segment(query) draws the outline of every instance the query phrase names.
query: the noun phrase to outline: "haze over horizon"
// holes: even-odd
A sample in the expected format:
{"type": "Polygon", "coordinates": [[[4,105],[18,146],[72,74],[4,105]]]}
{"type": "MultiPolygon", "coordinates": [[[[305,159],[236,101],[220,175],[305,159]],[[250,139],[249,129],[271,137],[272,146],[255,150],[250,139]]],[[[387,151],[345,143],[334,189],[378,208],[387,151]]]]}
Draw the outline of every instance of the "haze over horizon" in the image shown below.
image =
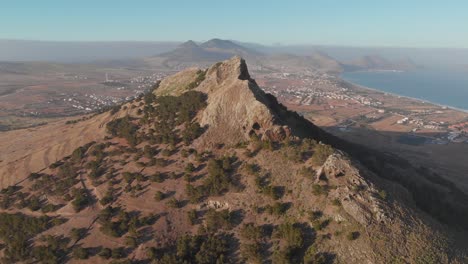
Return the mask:
{"type": "Polygon", "coordinates": [[[20,2],[12,2],[4,3],[0,12],[0,23],[11,26],[0,29],[0,39],[9,39],[60,41],[184,41],[190,39],[201,41],[215,38],[232,39],[269,45],[277,44],[288,45],[326,45],[370,47],[468,48],[468,35],[460,33],[468,23],[463,6],[468,7],[467,3],[460,1],[453,1],[446,3],[431,1],[408,1],[377,2],[366,0],[338,3],[327,1],[296,1],[287,4],[279,1],[265,3],[257,2],[238,1],[231,3],[213,1],[174,3],[162,1],[141,1],[137,3],[120,1],[101,1],[92,3],[88,0],[75,3],[50,0],[36,3],[32,2],[26,6],[20,2]]]}

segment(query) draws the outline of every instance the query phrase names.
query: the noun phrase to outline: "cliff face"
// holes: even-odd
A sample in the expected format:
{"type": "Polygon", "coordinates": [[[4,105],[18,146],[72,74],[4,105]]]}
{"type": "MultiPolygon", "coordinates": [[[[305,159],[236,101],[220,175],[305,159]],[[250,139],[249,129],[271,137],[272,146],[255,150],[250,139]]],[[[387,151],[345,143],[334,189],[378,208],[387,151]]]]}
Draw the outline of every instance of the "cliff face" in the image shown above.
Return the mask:
{"type": "Polygon", "coordinates": [[[205,143],[215,143],[234,144],[243,141],[249,140],[251,134],[255,133],[261,137],[267,138],[273,140],[282,140],[289,135],[288,129],[283,127],[272,111],[268,107],[268,99],[265,94],[250,77],[245,61],[239,57],[235,57],[232,59],[210,67],[207,71],[205,81],[196,89],[208,94],[208,105],[201,115],[200,120],[200,124],[208,127],[207,133],[203,137],[205,143]]]}

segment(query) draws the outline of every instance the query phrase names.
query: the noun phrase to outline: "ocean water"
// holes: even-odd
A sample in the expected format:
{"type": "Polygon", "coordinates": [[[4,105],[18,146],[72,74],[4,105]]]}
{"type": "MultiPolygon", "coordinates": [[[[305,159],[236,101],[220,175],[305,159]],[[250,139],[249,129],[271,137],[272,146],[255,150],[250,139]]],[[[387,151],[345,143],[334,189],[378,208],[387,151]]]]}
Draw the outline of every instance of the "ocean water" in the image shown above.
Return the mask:
{"type": "Polygon", "coordinates": [[[360,85],[382,91],[409,97],[420,99],[438,104],[460,109],[468,110],[468,70],[429,69],[400,72],[385,71],[351,72],[344,73],[340,76],[347,81],[360,85]]]}

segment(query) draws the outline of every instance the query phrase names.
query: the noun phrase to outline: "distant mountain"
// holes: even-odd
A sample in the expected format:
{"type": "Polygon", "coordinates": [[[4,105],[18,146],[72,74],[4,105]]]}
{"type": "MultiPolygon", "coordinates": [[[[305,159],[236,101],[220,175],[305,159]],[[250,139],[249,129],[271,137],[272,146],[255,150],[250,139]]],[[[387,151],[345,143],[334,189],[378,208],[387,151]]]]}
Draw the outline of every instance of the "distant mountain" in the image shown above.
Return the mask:
{"type": "Polygon", "coordinates": [[[208,63],[210,64],[217,61],[224,60],[236,55],[251,58],[262,56],[260,52],[244,47],[229,40],[212,39],[199,45],[192,40],[182,43],[173,50],[156,56],[165,59],[164,63],[167,65],[172,65],[188,63],[202,65],[208,63]]]}
{"type": "Polygon", "coordinates": [[[148,56],[158,54],[172,50],[180,43],[178,42],[162,42],[114,41],[92,41],[88,42],[72,41],[48,41],[26,40],[4,40],[0,39],[0,61],[39,61],[75,63],[92,62],[100,60],[115,60],[128,59],[148,56]]]}
{"type": "Polygon", "coordinates": [[[207,50],[220,52],[233,55],[237,55],[246,57],[251,56],[259,56],[263,55],[263,54],[253,49],[251,49],[235,43],[233,41],[227,40],[216,39],[212,39],[202,44],[199,46],[207,50]]]}
{"type": "Polygon", "coordinates": [[[415,69],[419,67],[409,58],[405,58],[400,60],[394,61],[390,61],[378,55],[366,55],[345,65],[346,70],[350,71],[359,70],[410,70],[415,69]]]}
{"type": "Polygon", "coordinates": [[[283,67],[287,67],[293,70],[306,69],[312,69],[330,73],[338,73],[343,71],[343,65],[338,61],[333,58],[322,52],[315,51],[309,55],[304,56],[300,56],[291,54],[272,54],[265,58],[262,62],[266,66],[274,67],[280,65],[283,67]]]}
{"type": "Polygon", "coordinates": [[[333,58],[327,54],[323,52],[318,51],[313,53],[309,56],[307,56],[315,66],[318,69],[320,69],[324,71],[333,72],[339,72],[343,71],[343,67],[342,63],[333,58]]]}
{"type": "Polygon", "coordinates": [[[166,58],[169,60],[176,60],[186,62],[191,61],[189,62],[196,61],[204,61],[208,60],[208,61],[224,59],[230,57],[226,54],[224,54],[217,52],[209,51],[199,46],[193,41],[189,40],[189,41],[183,43],[176,47],[174,50],[158,55],[160,57],[166,58]]]}
{"type": "Polygon", "coordinates": [[[376,55],[369,55],[360,58],[353,62],[351,64],[358,67],[368,69],[389,69],[393,67],[392,63],[380,56],[376,55]]]}

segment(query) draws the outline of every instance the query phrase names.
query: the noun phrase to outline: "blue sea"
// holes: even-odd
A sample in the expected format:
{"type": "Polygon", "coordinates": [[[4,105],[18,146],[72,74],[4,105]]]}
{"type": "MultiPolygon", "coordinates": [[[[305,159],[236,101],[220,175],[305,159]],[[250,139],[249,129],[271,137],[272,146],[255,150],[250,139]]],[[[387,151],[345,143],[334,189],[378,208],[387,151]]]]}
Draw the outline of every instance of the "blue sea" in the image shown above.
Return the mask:
{"type": "Polygon", "coordinates": [[[394,94],[420,99],[438,104],[460,109],[468,110],[468,70],[428,69],[399,72],[387,71],[373,71],[351,72],[343,73],[340,77],[348,81],[359,85],[394,94]]]}

